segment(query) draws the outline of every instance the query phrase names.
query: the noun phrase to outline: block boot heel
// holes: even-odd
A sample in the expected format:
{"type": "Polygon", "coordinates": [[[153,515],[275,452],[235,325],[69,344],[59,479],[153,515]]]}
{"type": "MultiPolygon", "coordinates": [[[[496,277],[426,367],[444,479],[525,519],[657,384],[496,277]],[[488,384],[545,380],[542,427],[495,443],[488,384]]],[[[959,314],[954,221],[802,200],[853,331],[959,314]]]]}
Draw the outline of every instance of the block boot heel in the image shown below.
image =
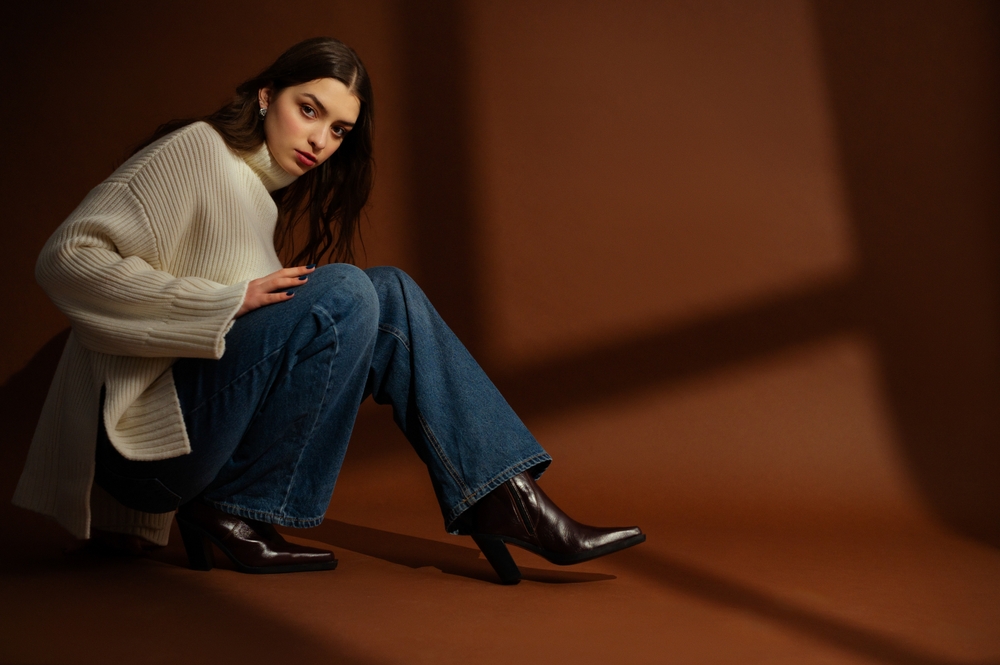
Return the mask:
{"type": "Polygon", "coordinates": [[[189,561],[191,570],[208,571],[214,567],[214,555],[210,539],[196,526],[177,517],[178,526],[189,561]]]}
{"type": "Polygon", "coordinates": [[[501,583],[505,585],[515,585],[521,580],[521,573],[502,538],[497,536],[479,535],[472,535],[473,539],[500,578],[501,583]]]}

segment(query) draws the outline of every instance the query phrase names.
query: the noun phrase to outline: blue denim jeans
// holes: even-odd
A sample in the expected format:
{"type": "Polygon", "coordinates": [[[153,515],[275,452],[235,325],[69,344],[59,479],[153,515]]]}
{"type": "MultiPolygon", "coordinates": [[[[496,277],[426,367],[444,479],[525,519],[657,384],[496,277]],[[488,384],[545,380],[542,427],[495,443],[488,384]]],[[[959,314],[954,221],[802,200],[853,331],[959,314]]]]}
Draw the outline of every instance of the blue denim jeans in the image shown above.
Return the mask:
{"type": "Polygon", "coordinates": [[[192,446],[190,455],[150,462],[124,460],[108,443],[104,432],[99,433],[97,481],[123,503],[142,510],[162,513],[197,496],[228,513],[284,526],[311,527],[321,523],[333,492],[360,404],[370,394],[377,403],[391,405],[396,422],[427,467],[448,531],[466,509],[512,476],[529,469],[537,478],[551,460],[414,282],[399,269],[383,267],[363,271],[346,263],[319,267],[288,301],[259,308],[238,319],[226,337],[226,352],[220,360],[181,358],[171,368],[192,446]],[[150,493],[149,483],[164,490],[150,493]]]}

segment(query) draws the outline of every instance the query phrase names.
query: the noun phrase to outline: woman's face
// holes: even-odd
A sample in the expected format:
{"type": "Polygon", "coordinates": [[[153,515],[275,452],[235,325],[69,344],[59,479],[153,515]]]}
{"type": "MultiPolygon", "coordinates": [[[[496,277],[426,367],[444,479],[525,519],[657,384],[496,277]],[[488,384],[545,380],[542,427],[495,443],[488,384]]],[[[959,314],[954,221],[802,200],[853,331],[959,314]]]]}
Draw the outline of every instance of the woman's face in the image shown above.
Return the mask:
{"type": "Polygon", "coordinates": [[[264,130],[268,147],[275,161],[288,173],[299,176],[314,168],[329,158],[340,146],[344,138],[356,123],[360,112],[361,101],[340,81],[332,78],[323,78],[283,89],[275,97],[269,87],[259,90],[259,104],[268,111],[264,119],[264,130]]]}

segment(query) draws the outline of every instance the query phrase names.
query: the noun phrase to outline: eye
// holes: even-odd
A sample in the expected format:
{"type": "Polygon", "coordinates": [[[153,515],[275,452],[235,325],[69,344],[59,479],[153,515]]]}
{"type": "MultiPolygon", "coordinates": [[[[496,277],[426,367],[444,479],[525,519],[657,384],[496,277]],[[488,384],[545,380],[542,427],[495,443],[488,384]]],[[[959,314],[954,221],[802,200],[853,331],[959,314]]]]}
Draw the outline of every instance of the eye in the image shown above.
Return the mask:
{"type": "Polygon", "coordinates": [[[343,127],[339,126],[335,126],[331,128],[333,133],[337,138],[343,139],[347,134],[349,130],[343,127]]]}
{"type": "Polygon", "coordinates": [[[312,107],[307,104],[301,104],[301,110],[306,116],[311,118],[316,117],[316,111],[312,107]]]}

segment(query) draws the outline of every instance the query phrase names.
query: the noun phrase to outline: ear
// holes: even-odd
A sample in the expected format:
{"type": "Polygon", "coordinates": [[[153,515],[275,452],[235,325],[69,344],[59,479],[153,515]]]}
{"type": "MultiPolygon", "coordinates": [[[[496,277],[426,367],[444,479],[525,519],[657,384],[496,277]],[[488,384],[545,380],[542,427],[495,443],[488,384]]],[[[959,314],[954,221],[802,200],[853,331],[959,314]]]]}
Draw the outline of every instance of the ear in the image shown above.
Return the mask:
{"type": "Polygon", "coordinates": [[[272,95],[272,86],[266,86],[258,89],[258,100],[261,108],[267,108],[270,103],[272,95]]]}

